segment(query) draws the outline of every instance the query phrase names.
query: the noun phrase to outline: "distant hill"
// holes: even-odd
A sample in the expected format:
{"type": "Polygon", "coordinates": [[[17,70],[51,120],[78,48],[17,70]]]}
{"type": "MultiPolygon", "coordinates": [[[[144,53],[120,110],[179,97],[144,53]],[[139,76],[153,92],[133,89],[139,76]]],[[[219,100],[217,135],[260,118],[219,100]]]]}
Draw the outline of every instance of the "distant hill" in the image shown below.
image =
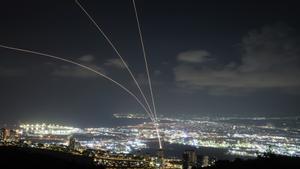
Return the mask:
{"type": "Polygon", "coordinates": [[[54,151],[29,148],[14,147],[12,146],[8,147],[4,146],[0,146],[0,163],[1,169],[3,167],[7,169],[14,168],[19,168],[42,169],[103,169],[104,167],[99,166],[95,166],[92,159],[87,157],[77,155],[73,155],[69,153],[58,152],[54,151]]]}
{"type": "Polygon", "coordinates": [[[207,169],[270,169],[299,169],[300,167],[300,158],[298,157],[291,157],[278,155],[270,154],[266,154],[263,156],[261,156],[255,159],[241,160],[243,159],[237,159],[233,161],[229,161],[225,160],[221,161],[217,161],[215,166],[204,168],[207,169]]]}

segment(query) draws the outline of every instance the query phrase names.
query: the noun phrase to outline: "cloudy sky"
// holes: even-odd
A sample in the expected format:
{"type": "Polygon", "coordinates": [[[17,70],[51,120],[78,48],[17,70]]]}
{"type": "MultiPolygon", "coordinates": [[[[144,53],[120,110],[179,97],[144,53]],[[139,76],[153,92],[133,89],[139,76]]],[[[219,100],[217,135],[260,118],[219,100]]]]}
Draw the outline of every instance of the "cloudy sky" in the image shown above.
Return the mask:
{"type": "MultiPolygon", "coordinates": [[[[137,0],[137,6],[140,18],[150,70],[158,113],[173,116],[185,115],[198,116],[296,116],[300,114],[300,64],[299,13],[297,4],[290,1],[279,3],[264,1],[249,1],[245,2],[233,1],[220,2],[216,1],[203,2],[194,0],[164,1],[137,0]]],[[[80,125],[99,125],[114,113],[145,113],[133,98],[117,86],[93,73],[74,65],[44,57],[0,48],[0,107],[1,123],[11,123],[27,121],[56,121],[80,125]]],[[[25,1],[9,0],[0,5],[0,44],[38,51],[73,60],[101,72],[124,85],[138,96],[138,90],[121,61],[103,37],[83,13],[73,0],[59,1],[25,1]]],[[[90,13],[102,29],[111,39],[132,70],[146,95],[150,96],[148,89],[144,62],[131,0],[118,1],[114,0],[81,0],[82,4],[90,13]]]]}

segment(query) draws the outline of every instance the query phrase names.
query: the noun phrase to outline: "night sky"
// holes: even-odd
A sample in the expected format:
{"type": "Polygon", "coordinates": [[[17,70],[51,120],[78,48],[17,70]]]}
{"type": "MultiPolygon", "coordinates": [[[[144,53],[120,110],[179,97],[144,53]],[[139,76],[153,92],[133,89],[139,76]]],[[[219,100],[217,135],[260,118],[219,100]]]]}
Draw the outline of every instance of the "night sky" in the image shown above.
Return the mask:
{"type": "MultiPolygon", "coordinates": [[[[298,116],[300,112],[300,37],[299,6],[291,1],[272,2],[268,1],[215,1],[183,0],[179,1],[169,0],[136,0],[146,48],[158,113],[170,116],[247,116],[298,116]]],[[[0,123],[37,122],[58,122],[81,126],[101,126],[114,113],[145,113],[131,96],[112,83],[92,73],[70,64],[36,55],[23,53],[0,48],[0,123]]],[[[92,67],[106,74],[138,94],[137,88],[118,58],[107,42],[83,13],[73,0],[57,0],[29,1],[7,0],[0,3],[0,44],[38,51],[70,59],[92,67]]],[[[81,2],[111,39],[135,74],[146,93],[149,96],[144,64],[132,2],[128,0],[82,0],[81,2]]]]}

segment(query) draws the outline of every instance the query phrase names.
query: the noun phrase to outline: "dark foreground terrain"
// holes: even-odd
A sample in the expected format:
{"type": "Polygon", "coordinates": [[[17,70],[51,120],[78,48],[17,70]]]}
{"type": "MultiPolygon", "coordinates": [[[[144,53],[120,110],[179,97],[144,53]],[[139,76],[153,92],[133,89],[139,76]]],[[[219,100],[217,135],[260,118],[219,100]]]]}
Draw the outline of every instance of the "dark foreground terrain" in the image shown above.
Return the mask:
{"type": "Polygon", "coordinates": [[[0,168],[11,169],[19,168],[42,169],[100,169],[104,168],[100,166],[95,166],[92,159],[87,157],[69,154],[69,153],[58,152],[47,150],[43,150],[30,148],[10,147],[0,146],[0,168]]]}
{"type": "Polygon", "coordinates": [[[207,169],[299,169],[300,167],[300,157],[291,157],[278,155],[270,154],[266,154],[264,155],[259,157],[255,159],[241,160],[243,159],[237,159],[233,161],[225,161],[227,160],[221,161],[217,161],[215,166],[204,168],[207,169]]]}
{"type": "MultiPolygon", "coordinates": [[[[95,166],[92,159],[84,156],[74,155],[67,153],[60,152],[47,150],[28,148],[24,148],[11,146],[0,146],[0,168],[11,169],[19,168],[42,169],[102,169],[105,167],[99,166],[95,166]]],[[[204,168],[207,169],[269,169],[267,168],[276,169],[300,169],[300,157],[290,157],[282,156],[271,154],[264,154],[266,155],[253,159],[245,160],[237,159],[233,161],[217,161],[215,166],[204,168]]]]}

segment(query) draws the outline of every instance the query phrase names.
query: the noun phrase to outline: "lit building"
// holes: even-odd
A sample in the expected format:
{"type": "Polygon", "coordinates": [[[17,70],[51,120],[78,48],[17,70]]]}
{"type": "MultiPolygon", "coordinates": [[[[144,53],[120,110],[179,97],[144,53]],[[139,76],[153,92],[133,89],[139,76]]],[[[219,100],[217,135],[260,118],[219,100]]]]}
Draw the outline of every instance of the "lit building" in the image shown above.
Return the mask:
{"type": "Polygon", "coordinates": [[[69,141],[69,145],[68,146],[69,150],[74,151],[79,150],[81,146],[79,142],[77,142],[77,141],[74,137],[70,137],[69,141]]]}
{"type": "Polygon", "coordinates": [[[195,150],[185,150],[185,152],[183,154],[183,169],[190,169],[195,166],[196,166],[197,160],[197,156],[195,150]]]}
{"type": "Polygon", "coordinates": [[[1,128],[1,132],[0,137],[1,141],[3,141],[3,142],[7,141],[7,140],[9,137],[10,133],[9,129],[3,128],[1,128]]]}
{"type": "Polygon", "coordinates": [[[19,140],[19,133],[17,131],[10,129],[2,128],[1,131],[0,137],[3,142],[15,142],[19,140]]]}
{"type": "Polygon", "coordinates": [[[197,164],[198,162],[197,166],[202,167],[207,167],[211,166],[215,164],[216,158],[207,156],[199,156],[201,155],[197,156],[197,162],[198,160],[197,164]]]}
{"type": "Polygon", "coordinates": [[[209,165],[209,157],[207,156],[203,156],[202,160],[202,164],[201,167],[208,167],[209,165]]]}
{"type": "Polygon", "coordinates": [[[11,141],[15,141],[13,142],[19,141],[20,135],[19,137],[19,133],[15,130],[10,129],[12,130],[9,131],[9,135],[8,140],[11,141]]]}
{"type": "Polygon", "coordinates": [[[164,150],[163,149],[159,149],[157,152],[157,167],[159,168],[163,168],[164,164],[164,150]]]}
{"type": "Polygon", "coordinates": [[[24,124],[20,125],[20,129],[22,130],[23,134],[28,135],[71,135],[75,133],[79,133],[82,132],[81,129],[68,126],[62,126],[54,124],[47,124],[49,125],[42,123],[44,124],[24,124]]]}
{"type": "Polygon", "coordinates": [[[163,169],[182,169],[182,161],[178,159],[168,159],[164,158],[164,165],[163,169]]]}

